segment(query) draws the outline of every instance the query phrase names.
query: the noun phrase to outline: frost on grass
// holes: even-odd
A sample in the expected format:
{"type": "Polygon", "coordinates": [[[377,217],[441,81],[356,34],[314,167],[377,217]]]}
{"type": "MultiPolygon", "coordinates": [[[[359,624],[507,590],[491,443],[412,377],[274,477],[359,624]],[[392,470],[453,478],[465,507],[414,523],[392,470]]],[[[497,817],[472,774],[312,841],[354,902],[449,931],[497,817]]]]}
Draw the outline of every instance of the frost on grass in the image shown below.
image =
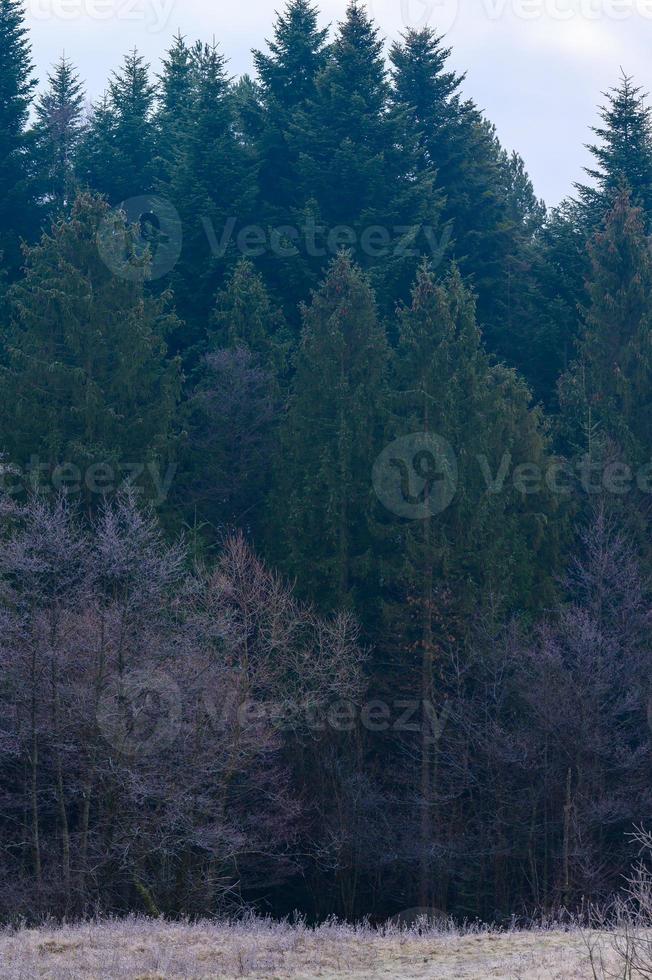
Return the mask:
{"type": "Polygon", "coordinates": [[[211,980],[222,977],[289,978],[338,977],[457,980],[574,980],[593,977],[584,940],[579,931],[543,930],[500,933],[450,928],[428,930],[389,928],[380,931],[366,926],[348,926],[333,922],[311,929],[302,924],[276,923],[262,918],[230,923],[179,924],[133,918],[126,920],[52,928],[8,930],[0,934],[0,979],[5,980],[74,980],[79,977],[88,980],[211,980]]]}

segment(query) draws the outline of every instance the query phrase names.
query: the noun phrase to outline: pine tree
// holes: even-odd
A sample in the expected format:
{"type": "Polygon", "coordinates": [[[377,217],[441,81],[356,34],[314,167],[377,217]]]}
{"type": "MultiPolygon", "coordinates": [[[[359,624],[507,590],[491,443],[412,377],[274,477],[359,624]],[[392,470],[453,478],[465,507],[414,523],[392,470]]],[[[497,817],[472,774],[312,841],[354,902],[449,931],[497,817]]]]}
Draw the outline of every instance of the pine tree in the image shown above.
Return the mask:
{"type": "Polygon", "coordinates": [[[480,594],[502,595],[508,604],[527,606],[537,594],[533,584],[537,577],[532,542],[540,535],[532,533],[540,520],[544,524],[548,492],[543,478],[547,446],[540,411],[530,408],[531,392],[515,372],[493,362],[482,347],[473,295],[466,289],[456,267],[442,284],[437,282],[434,272],[424,264],[419,271],[410,306],[399,309],[399,339],[392,378],[392,409],[387,439],[413,433],[435,434],[448,442],[456,455],[458,476],[452,501],[441,513],[403,527],[402,536],[407,545],[404,556],[423,554],[425,528],[427,553],[436,564],[438,574],[453,583],[459,575],[468,582],[455,601],[476,603],[480,594]],[[496,493],[487,493],[487,480],[498,472],[510,453],[509,465],[530,464],[541,467],[540,491],[532,494],[530,504],[508,476],[496,493]]]}
{"type": "Polygon", "coordinates": [[[74,195],[75,183],[75,156],[83,131],[84,89],[79,77],[70,61],[63,55],[55,67],[53,74],[48,76],[49,88],[37,99],[35,135],[37,148],[36,155],[41,172],[40,179],[49,209],[54,213],[70,204],[74,195]]]}
{"type": "Polygon", "coordinates": [[[360,604],[370,588],[371,504],[370,472],[377,448],[387,355],[386,340],[378,321],[373,294],[367,279],[344,252],[331,263],[326,279],[303,312],[304,332],[296,366],[288,415],[283,428],[278,477],[270,513],[270,548],[289,574],[297,577],[303,592],[325,609],[360,604]]]}
{"type": "Polygon", "coordinates": [[[286,366],[288,353],[289,337],[281,311],[273,307],[264,280],[249,260],[241,259],[235,267],[224,288],[218,295],[208,340],[211,349],[244,347],[253,353],[264,368],[275,374],[282,373],[286,366]]]}
{"type": "Polygon", "coordinates": [[[308,0],[288,0],[285,11],[277,16],[272,40],[267,41],[270,54],[254,51],[254,61],[266,100],[276,108],[281,108],[287,112],[305,104],[307,100],[314,96],[315,80],[325,64],[326,52],[327,30],[320,30],[317,25],[317,10],[308,0]]]}
{"type": "Polygon", "coordinates": [[[528,367],[521,351],[524,345],[520,335],[528,331],[523,321],[527,300],[529,264],[528,244],[542,217],[540,205],[534,203],[527,176],[503,150],[492,127],[483,117],[473,102],[462,98],[460,89],[465,77],[445,68],[451,52],[433,30],[426,28],[420,31],[409,31],[391,49],[393,102],[405,115],[407,127],[416,129],[419,139],[421,169],[430,168],[436,172],[436,185],[445,201],[440,220],[450,226],[452,252],[465,279],[473,285],[478,297],[478,317],[489,345],[510,363],[528,367]],[[527,190],[525,197],[517,192],[515,183],[518,179],[521,191],[527,190]]]}
{"type": "Polygon", "coordinates": [[[0,0],[0,252],[4,266],[12,275],[20,263],[20,236],[31,237],[38,227],[38,214],[35,204],[36,191],[32,157],[32,143],[27,130],[28,117],[36,83],[32,76],[33,67],[23,4],[22,0],[0,0]]]}
{"type": "MultiPolygon", "coordinates": [[[[407,513],[378,522],[379,548],[384,555],[382,570],[384,615],[378,633],[379,661],[384,665],[376,684],[415,703],[434,706],[438,713],[453,689],[449,666],[453,650],[461,658],[470,618],[481,615],[483,603],[500,607],[503,614],[542,599],[550,562],[546,552],[547,517],[551,507],[543,482],[546,442],[539,414],[529,408],[529,391],[519,378],[502,366],[493,366],[481,346],[473,298],[465,288],[456,268],[442,285],[424,263],[419,272],[410,306],[399,310],[399,341],[394,363],[387,441],[394,448],[391,466],[402,469],[401,500],[423,499],[424,510],[406,522],[407,513]],[[510,481],[511,469],[503,485],[488,491],[488,473],[495,479],[510,457],[516,465],[540,466],[540,492],[529,497],[510,481]],[[392,440],[407,436],[404,450],[392,440]]],[[[433,893],[434,868],[432,850],[436,808],[437,742],[425,717],[417,753],[416,794],[419,800],[418,903],[429,908],[441,897],[433,893]]]]}
{"type": "Polygon", "coordinates": [[[261,201],[265,215],[272,223],[281,223],[287,218],[288,210],[300,202],[297,183],[297,162],[288,145],[288,136],[293,117],[314,97],[316,79],[326,63],[327,51],[326,47],[327,31],[318,29],[316,10],[308,0],[289,0],[284,11],[277,16],[272,39],[267,42],[269,54],[254,50],[254,60],[259,80],[258,103],[255,110],[256,145],[259,164],[258,179],[261,201]]]}
{"type": "Polygon", "coordinates": [[[122,71],[114,73],[105,97],[94,107],[93,114],[79,152],[79,179],[93,190],[106,196],[110,204],[115,206],[129,199],[149,193],[152,189],[155,170],[155,132],[152,114],[155,97],[155,87],[149,82],[149,67],[135,49],[125,57],[122,71]]]}
{"type": "Polygon", "coordinates": [[[577,184],[583,219],[589,235],[598,228],[620,192],[626,190],[630,192],[634,204],[643,208],[648,222],[652,213],[652,121],[647,94],[632,83],[632,78],[624,74],[618,86],[605,93],[606,103],[600,110],[602,125],[592,127],[592,132],[601,141],[587,146],[595,159],[595,166],[584,169],[592,181],[592,185],[577,184]]]}
{"type": "Polygon", "coordinates": [[[192,50],[194,85],[190,111],[168,180],[159,182],[157,191],[170,200],[182,217],[184,234],[182,255],[174,270],[172,282],[179,310],[186,324],[183,334],[173,340],[175,349],[187,352],[203,342],[206,326],[206,310],[212,307],[217,291],[222,287],[235,256],[234,237],[254,211],[255,187],[252,155],[237,133],[237,118],[232,86],[226,72],[226,62],[216,47],[197,43],[192,50]]]}
{"type": "MultiPolygon", "coordinates": [[[[169,297],[153,299],[144,294],[144,276],[116,277],[104,262],[97,246],[97,234],[112,221],[113,231],[128,250],[130,231],[102,199],[84,194],[75,201],[70,217],[59,219],[37,244],[25,251],[25,277],[10,293],[13,320],[8,339],[8,362],[2,375],[2,416],[3,448],[12,462],[23,467],[34,457],[48,469],[60,464],[74,464],[84,475],[92,464],[105,463],[118,467],[166,462],[170,457],[180,382],[178,365],[166,358],[164,338],[175,326],[176,318],[169,310],[169,297]]],[[[146,261],[133,258],[134,268],[146,261]]]]}
{"type": "Polygon", "coordinates": [[[187,134],[187,129],[191,115],[195,88],[196,75],[192,52],[182,35],[175,36],[173,45],[163,60],[163,72],[158,77],[159,87],[156,120],[158,165],[159,175],[164,181],[169,179],[173,171],[176,160],[187,134]]]}
{"type": "MultiPolygon", "coordinates": [[[[289,139],[291,150],[298,160],[300,187],[305,209],[311,209],[318,223],[324,224],[327,233],[339,227],[352,234],[356,257],[363,267],[378,270],[373,279],[383,306],[392,307],[391,286],[405,275],[405,245],[411,253],[428,244],[424,232],[436,233],[439,207],[433,195],[430,171],[418,172],[414,144],[397,113],[391,110],[389,81],[383,54],[383,41],[359,0],[351,0],[330,50],[327,64],[317,79],[315,95],[296,116],[289,139]],[[384,229],[390,243],[377,250],[366,245],[363,236],[372,227],[384,229]]],[[[318,248],[329,244],[322,235],[317,242],[318,248]]]]}
{"type": "Polygon", "coordinates": [[[587,284],[588,304],[584,310],[579,360],[561,381],[561,395],[567,434],[572,445],[581,446],[587,425],[598,426],[603,436],[614,440],[631,463],[648,459],[652,448],[652,265],[642,209],[634,207],[627,192],[621,192],[608,216],[603,230],[596,233],[589,246],[591,273],[587,284]]]}
{"type": "MultiPolygon", "coordinates": [[[[554,404],[555,379],[565,372],[564,398],[575,401],[579,393],[573,384],[568,388],[569,369],[577,353],[577,346],[583,329],[580,309],[590,303],[585,284],[593,276],[587,244],[590,238],[600,231],[619,194],[629,192],[634,204],[642,208],[645,224],[649,231],[652,208],[652,126],[647,96],[624,75],[619,85],[605,94],[606,103],[601,109],[602,124],[593,128],[593,133],[599,140],[588,147],[595,159],[595,165],[585,169],[592,183],[576,185],[577,199],[568,199],[550,213],[537,242],[536,256],[533,264],[537,295],[530,330],[531,365],[535,372],[526,371],[528,378],[535,384],[537,395],[548,404],[554,404]]],[[[578,429],[573,436],[565,429],[572,442],[579,438],[578,429]]],[[[587,406],[576,409],[587,418],[587,406]]]]}

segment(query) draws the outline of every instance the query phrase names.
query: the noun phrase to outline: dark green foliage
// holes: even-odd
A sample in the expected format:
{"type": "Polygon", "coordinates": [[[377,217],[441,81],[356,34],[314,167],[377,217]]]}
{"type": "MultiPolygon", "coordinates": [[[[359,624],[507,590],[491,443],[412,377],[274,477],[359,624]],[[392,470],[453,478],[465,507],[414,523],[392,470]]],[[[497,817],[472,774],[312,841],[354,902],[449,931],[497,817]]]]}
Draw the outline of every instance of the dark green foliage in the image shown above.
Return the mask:
{"type": "MultiPolygon", "coordinates": [[[[439,203],[432,191],[432,175],[429,168],[419,170],[416,140],[405,128],[402,115],[391,108],[389,79],[383,55],[383,41],[361,2],[351,2],[328,53],[325,69],[317,76],[315,93],[295,115],[289,138],[292,155],[298,160],[300,193],[304,203],[302,217],[311,214],[317,230],[317,250],[333,251],[336,246],[351,246],[362,267],[374,270],[373,282],[385,309],[388,292],[393,298],[414,272],[415,262],[407,259],[421,250],[435,250],[439,243],[438,224],[439,203]],[[378,228],[385,241],[369,240],[368,235],[378,228]]],[[[312,267],[320,268],[319,255],[312,255],[312,267]]]]}
{"type": "Polygon", "coordinates": [[[345,252],[333,261],[326,279],[303,312],[304,330],[293,383],[288,415],[283,428],[276,489],[272,507],[274,540],[269,550],[279,556],[285,569],[299,580],[301,589],[326,608],[356,604],[360,610],[371,573],[371,542],[370,517],[373,500],[369,476],[379,445],[387,356],[386,343],[368,281],[345,252]]]}
{"type": "Polygon", "coordinates": [[[273,914],[383,916],[417,905],[488,919],[607,898],[625,874],[623,834],[651,811],[645,781],[651,744],[642,721],[647,707],[652,426],[652,139],[647,98],[627,76],[607,96],[590,150],[595,159],[577,196],[547,212],[517,152],[508,152],[449,64],[451,51],[433,30],[408,30],[389,50],[362,0],[350,0],[341,23],[327,29],[311,0],[287,0],[263,51],[254,52],[255,76],[232,79],[220,47],[175,36],[156,75],[134,50],[85,120],[82,85],[70,61],[61,58],[31,111],[34,85],[22,3],[0,0],[0,474],[6,486],[77,489],[86,525],[96,522],[102,496],[131,474],[161,510],[165,527],[190,531],[190,553],[173,548],[171,567],[146,541],[155,528],[127,496],[100,509],[104,563],[92,559],[86,605],[65,589],[65,624],[58,647],[41,632],[53,608],[14,617],[16,578],[34,575],[33,557],[46,541],[47,567],[66,570],[84,531],[71,531],[69,506],[0,493],[3,616],[15,632],[0,642],[0,672],[13,678],[17,728],[1,728],[0,796],[10,815],[0,818],[0,876],[7,885],[0,907],[66,914],[147,906],[172,915],[212,915],[265,901],[273,914]],[[122,674],[124,646],[132,663],[165,664],[189,698],[161,728],[179,727],[166,755],[117,762],[96,710],[108,662],[122,674]],[[138,630],[125,629],[118,606],[102,612],[106,555],[120,579],[130,554],[127,617],[143,609],[138,630]],[[564,589],[570,518],[591,514],[589,560],[574,570],[582,589],[564,589]],[[326,620],[294,599],[281,575],[296,583],[297,596],[336,615],[326,620]],[[265,551],[272,573],[250,552],[246,539],[265,551]],[[643,479],[622,491],[623,470],[643,479]],[[11,536],[27,516],[30,534],[11,536]]]}
{"type": "Polygon", "coordinates": [[[174,44],[163,59],[163,73],[159,76],[158,109],[156,118],[157,132],[157,152],[160,175],[163,180],[169,180],[174,171],[178,156],[182,152],[183,139],[188,123],[188,116],[192,109],[196,77],[193,53],[186,43],[185,39],[180,34],[174,37],[174,44]]]}
{"type": "Polygon", "coordinates": [[[289,337],[281,311],[273,307],[263,279],[249,260],[241,259],[234,269],[225,288],[218,295],[208,342],[209,349],[245,347],[257,356],[260,362],[275,374],[281,374],[286,367],[289,350],[289,337]]]}
{"type": "Polygon", "coordinates": [[[652,121],[646,93],[633,84],[631,77],[624,74],[618,86],[605,93],[606,103],[600,110],[602,124],[591,129],[600,142],[588,146],[595,160],[594,166],[585,169],[592,181],[590,185],[576,184],[583,212],[582,217],[589,231],[595,230],[599,226],[620,192],[629,191],[635,204],[643,208],[647,219],[652,213],[652,121]]]}
{"type": "Polygon", "coordinates": [[[48,78],[49,87],[39,98],[36,105],[36,124],[34,133],[36,141],[36,154],[40,180],[45,201],[50,212],[55,214],[70,204],[74,195],[76,183],[76,155],[83,132],[84,88],[70,60],[63,55],[48,78]]]}
{"type": "MultiPolygon", "coordinates": [[[[449,442],[457,462],[457,477],[452,502],[440,512],[418,521],[393,523],[390,532],[398,546],[391,551],[397,558],[395,585],[420,590],[425,565],[430,567],[429,577],[441,592],[453,596],[459,623],[488,597],[519,609],[542,599],[540,587],[550,570],[544,557],[552,506],[543,476],[549,461],[547,439],[541,413],[530,407],[530,393],[520,378],[504,366],[493,364],[483,350],[475,317],[475,304],[456,269],[442,285],[425,265],[419,271],[410,306],[399,311],[399,339],[392,380],[392,409],[386,435],[387,440],[416,433],[433,434],[449,442]],[[535,468],[540,474],[538,491],[524,492],[512,469],[523,462],[535,468]]],[[[405,595],[400,603],[414,604],[405,595]]]]}
{"type": "MultiPolygon", "coordinates": [[[[183,251],[171,278],[180,313],[185,321],[184,332],[173,339],[174,347],[186,352],[202,342],[209,310],[229,268],[236,259],[233,237],[247,223],[252,211],[255,194],[252,154],[237,132],[237,110],[231,82],[227,74],[225,59],[214,46],[197,43],[190,52],[191,62],[192,95],[190,107],[183,118],[176,114],[177,125],[167,136],[175,145],[174,154],[170,157],[163,178],[157,185],[157,193],[170,200],[182,218],[183,234],[183,251]]],[[[165,134],[166,117],[164,112],[161,123],[165,134]]],[[[178,49],[177,60],[186,56],[178,49]]]]}
{"type": "Polygon", "coordinates": [[[284,11],[277,16],[272,40],[268,41],[269,55],[259,51],[254,52],[254,60],[264,95],[272,110],[289,112],[306,103],[314,94],[316,78],[324,66],[326,58],[326,43],[328,31],[318,29],[316,8],[307,0],[289,0],[284,11]]]}
{"type": "Polygon", "coordinates": [[[579,360],[562,379],[561,392],[565,423],[573,434],[575,447],[583,444],[582,434],[598,428],[602,436],[614,440],[630,461],[648,461],[652,448],[652,260],[642,212],[631,204],[627,192],[622,192],[608,216],[604,229],[596,234],[588,246],[592,272],[587,285],[588,301],[584,310],[579,360]]]}
{"type": "Polygon", "coordinates": [[[20,262],[19,237],[33,235],[38,225],[38,217],[35,206],[36,186],[31,154],[32,140],[27,131],[27,123],[36,83],[32,73],[31,49],[24,21],[24,6],[21,0],[0,0],[0,253],[3,257],[4,268],[14,274],[20,262]]]}
{"type": "Polygon", "coordinates": [[[125,57],[122,69],[114,74],[105,97],[94,107],[92,117],[80,149],[78,175],[81,183],[106,196],[114,207],[131,198],[138,197],[151,191],[154,179],[155,131],[152,115],[156,90],[149,80],[149,67],[135,49],[125,57]]]}
{"type": "Polygon", "coordinates": [[[180,379],[178,365],[166,359],[165,337],[175,328],[176,318],[169,308],[169,298],[151,299],[144,292],[145,261],[134,259],[129,268],[136,274],[128,279],[114,274],[104,262],[97,248],[97,233],[110,222],[115,236],[121,237],[129,248],[129,233],[119,215],[112,215],[106,202],[84,194],[75,203],[70,217],[58,220],[39,243],[26,251],[25,277],[10,293],[12,322],[7,339],[8,362],[2,373],[2,416],[3,448],[11,462],[23,468],[35,456],[47,469],[60,464],[73,464],[85,474],[92,465],[106,463],[119,467],[157,463],[163,470],[172,457],[180,379]]]}

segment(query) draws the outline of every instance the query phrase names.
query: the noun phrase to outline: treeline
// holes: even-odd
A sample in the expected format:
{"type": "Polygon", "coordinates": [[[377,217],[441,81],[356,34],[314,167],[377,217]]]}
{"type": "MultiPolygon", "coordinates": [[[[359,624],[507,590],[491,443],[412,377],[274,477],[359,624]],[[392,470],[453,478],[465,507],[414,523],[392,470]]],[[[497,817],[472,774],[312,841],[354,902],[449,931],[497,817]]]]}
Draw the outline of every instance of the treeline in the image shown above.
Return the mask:
{"type": "Polygon", "coordinates": [[[254,53],[256,76],[234,80],[218,47],[176,37],[156,75],[134,50],[89,111],[75,67],[63,57],[37,95],[21,2],[0,0],[0,429],[3,455],[0,824],[1,914],[78,914],[94,909],[207,914],[250,900],[275,913],[382,917],[415,906],[492,919],[607,897],[618,886],[632,859],[626,835],[651,812],[649,519],[652,487],[652,122],[646,97],[626,76],[605,98],[586,184],[553,211],[538,201],[520,156],[507,152],[448,64],[449,51],[434,30],[409,31],[388,50],[361,3],[351,2],[341,23],[326,31],[308,0],[289,0],[264,51],[254,53]]]}

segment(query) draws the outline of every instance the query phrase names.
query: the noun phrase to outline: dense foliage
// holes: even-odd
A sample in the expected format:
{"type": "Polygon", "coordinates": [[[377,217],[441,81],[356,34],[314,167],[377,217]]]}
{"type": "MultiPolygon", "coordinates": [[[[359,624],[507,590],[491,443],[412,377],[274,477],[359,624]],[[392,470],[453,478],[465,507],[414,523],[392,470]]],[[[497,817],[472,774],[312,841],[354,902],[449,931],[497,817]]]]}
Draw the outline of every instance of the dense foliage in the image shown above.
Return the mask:
{"type": "Polygon", "coordinates": [[[448,64],[450,52],[434,30],[409,31],[388,49],[359,0],[330,32],[322,29],[310,0],[288,0],[252,77],[233,80],[219,47],[175,37],[158,75],[132,50],[89,113],[75,65],[63,57],[37,95],[21,2],[0,0],[0,592],[0,916],[76,915],[96,909],[209,915],[248,901],[271,913],[384,917],[416,906],[489,919],[605,898],[629,868],[628,833],[650,815],[652,800],[650,527],[652,482],[652,119],[645,94],[625,75],[605,98],[585,185],[551,212],[537,199],[520,156],[507,152],[448,64]]]}

